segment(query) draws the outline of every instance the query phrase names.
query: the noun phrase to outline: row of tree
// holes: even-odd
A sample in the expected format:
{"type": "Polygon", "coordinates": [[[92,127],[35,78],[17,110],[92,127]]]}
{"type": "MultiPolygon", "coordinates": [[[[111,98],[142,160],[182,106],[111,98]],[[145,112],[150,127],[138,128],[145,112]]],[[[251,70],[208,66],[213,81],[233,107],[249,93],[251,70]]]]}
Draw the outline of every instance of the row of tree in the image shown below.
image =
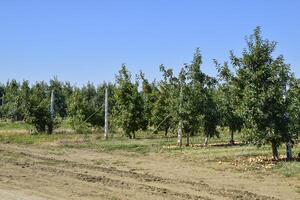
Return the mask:
{"type": "Polygon", "coordinates": [[[230,61],[222,64],[215,61],[218,72],[218,77],[210,77],[201,71],[202,58],[199,49],[195,51],[193,61],[189,64],[184,65],[178,75],[173,74],[173,70],[161,65],[160,70],[162,74],[161,80],[157,82],[149,82],[141,72],[134,81],[131,74],[123,64],[114,83],[103,83],[96,87],[91,82],[82,87],[76,87],[67,82],[63,83],[55,78],[48,84],[44,82],[38,82],[30,86],[27,80],[19,83],[15,80],[0,85],[0,118],[15,120],[22,120],[32,124],[38,132],[52,132],[53,127],[58,126],[61,119],[67,119],[75,130],[80,130],[84,127],[104,127],[104,105],[105,87],[109,92],[109,105],[110,127],[119,128],[130,138],[134,138],[137,131],[141,130],[152,129],[154,133],[158,131],[164,131],[167,136],[169,131],[178,133],[180,146],[182,142],[182,132],[186,135],[188,146],[190,135],[204,133],[206,145],[209,138],[219,134],[217,127],[228,127],[232,135],[230,143],[234,143],[234,133],[243,130],[244,139],[259,146],[265,144],[271,144],[274,158],[278,159],[278,147],[284,142],[287,146],[288,157],[294,140],[297,139],[300,128],[300,82],[292,73],[289,65],[285,64],[283,56],[272,57],[277,43],[262,39],[259,26],[251,36],[246,39],[246,47],[239,57],[230,52],[230,61]],[[50,110],[50,96],[53,90],[55,97],[54,103],[55,119],[51,118],[50,110]]]}

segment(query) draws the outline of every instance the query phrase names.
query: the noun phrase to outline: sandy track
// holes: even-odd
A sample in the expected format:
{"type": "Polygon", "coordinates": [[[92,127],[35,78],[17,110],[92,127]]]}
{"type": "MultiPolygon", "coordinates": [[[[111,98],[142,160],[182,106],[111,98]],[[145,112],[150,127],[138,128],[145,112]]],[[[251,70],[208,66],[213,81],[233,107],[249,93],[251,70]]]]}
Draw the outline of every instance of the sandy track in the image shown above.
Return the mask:
{"type": "Polygon", "coordinates": [[[194,165],[190,163],[186,163],[180,158],[176,158],[155,154],[145,156],[141,155],[118,152],[110,153],[95,152],[91,150],[69,149],[62,149],[56,151],[50,148],[25,146],[8,145],[0,145],[0,195],[1,199],[15,200],[24,199],[24,200],[65,199],[184,199],[300,199],[299,193],[295,192],[282,178],[274,176],[269,176],[263,179],[252,178],[248,175],[223,171],[217,171],[203,165],[194,165]]]}

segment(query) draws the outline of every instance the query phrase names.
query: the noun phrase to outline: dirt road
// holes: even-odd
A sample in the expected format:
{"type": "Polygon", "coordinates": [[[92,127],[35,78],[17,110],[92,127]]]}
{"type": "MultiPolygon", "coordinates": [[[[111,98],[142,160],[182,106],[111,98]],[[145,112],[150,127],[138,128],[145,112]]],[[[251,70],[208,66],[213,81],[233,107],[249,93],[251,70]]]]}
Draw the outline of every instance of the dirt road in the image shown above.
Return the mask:
{"type": "Polygon", "coordinates": [[[243,173],[211,169],[207,164],[185,162],[183,158],[165,154],[157,154],[143,155],[121,152],[105,153],[92,150],[47,148],[38,146],[20,146],[8,144],[0,144],[0,199],[6,200],[40,200],[51,199],[55,200],[70,199],[87,199],[91,200],[98,199],[169,199],[264,199],[300,199],[300,194],[295,189],[296,180],[289,179],[275,175],[270,175],[263,177],[256,176],[250,173],[243,173]]]}

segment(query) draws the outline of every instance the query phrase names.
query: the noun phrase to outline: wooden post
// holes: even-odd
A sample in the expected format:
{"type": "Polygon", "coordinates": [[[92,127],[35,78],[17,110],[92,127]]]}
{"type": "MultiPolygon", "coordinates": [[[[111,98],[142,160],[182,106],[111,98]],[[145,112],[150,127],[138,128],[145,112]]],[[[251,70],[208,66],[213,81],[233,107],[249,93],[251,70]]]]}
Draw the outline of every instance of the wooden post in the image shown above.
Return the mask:
{"type": "Polygon", "coordinates": [[[105,93],[105,127],[104,136],[107,141],[108,138],[109,131],[108,126],[108,89],[106,86],[105,93]]]}

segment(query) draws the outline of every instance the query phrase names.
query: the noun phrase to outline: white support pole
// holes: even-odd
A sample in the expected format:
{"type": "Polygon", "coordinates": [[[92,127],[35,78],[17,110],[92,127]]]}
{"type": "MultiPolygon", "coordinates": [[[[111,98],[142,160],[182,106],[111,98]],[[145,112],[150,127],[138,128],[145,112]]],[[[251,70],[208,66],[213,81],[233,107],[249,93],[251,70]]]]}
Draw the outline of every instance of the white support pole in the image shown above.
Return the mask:
{"type": "Polygon", "coordinates": [[[178,133],[178,142],[177,140],[179,147],[182,147],[182,125],[180,120],[179,124],[178,133]]]}
{"type": "MultiPolygon", "coordinates": [[[[180,148],[181,146],[182,148],[182,122],[181,115],[179,121],[178,134],[178,138],[177,142],[180,148]]],[[[182,112],[182,107],[183,95],[183,91],[182,86],[181,84],[180,93],[180,100],[179,111],[180,116],[182,112]]]]}
{"type": "Polygon", "coordinates": [[[109,130],[108,127],[108,89],[106,86],[105,93],[105,128],[104,135],[105,139],[108,139],[109,130]]]}
{"type": "Polygon", "coordinates": [[[53,121],[55,117],[55,110],[54,105],[55,101],[54,90],[52,90],[51,95],[51,101],[50,108],[51,120],[53,121]]]}

